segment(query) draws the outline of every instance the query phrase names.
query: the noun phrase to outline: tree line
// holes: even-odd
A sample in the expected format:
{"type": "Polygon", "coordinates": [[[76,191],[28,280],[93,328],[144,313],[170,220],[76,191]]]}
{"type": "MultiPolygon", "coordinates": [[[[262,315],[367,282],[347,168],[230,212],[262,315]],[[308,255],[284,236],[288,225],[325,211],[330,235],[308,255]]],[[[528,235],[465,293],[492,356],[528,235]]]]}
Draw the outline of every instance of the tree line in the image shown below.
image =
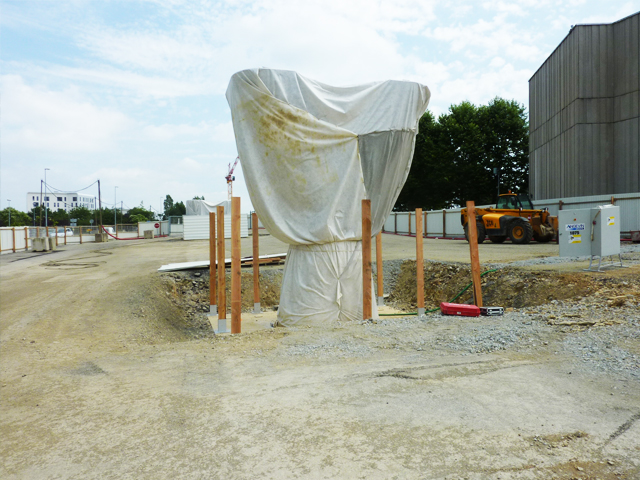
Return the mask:
{"type": "Polygon", "coordinates": [[[106,208],[91,210],[85,207],[75,207],[68,212],[63,209],[53,211],[45,206],[35,206],[28,212],[24,212],[11,207],[0,210],[0,226],[45,226],[45,221],[50,226],[67,226],[71,225],[71,219],[75,219],[78,226],[99,225],[101,217],[104,225],[112,225],[115,221],[119,224],[130,224],[148,221],[165,220],[170,216],[180,216],[186,214],[186,208],[183,202],[174,202],[170,195],[166,195],[164,202],[164,210],[163,214],[158,214],[144,207],[143,203],[125,212],[118,208],[106,208]]]}
{"type": "Polygon", "coordinates": [[[408,211],[416,208],[439,209],[464,206],[467,200],[472,200],[478,205],[495,203],[500,183],[500,194],[509,191],[523,193],[528,192],[529,159],[528,155],[529,131],[527,115],[523,106],[514,101],[496,97],[487,105],[476,106],[466,101],[450,107],[448,111],[437,118],[428,110],[420,120],[413,161],[407,180],[394,206],[394,211],[408,211]]]}

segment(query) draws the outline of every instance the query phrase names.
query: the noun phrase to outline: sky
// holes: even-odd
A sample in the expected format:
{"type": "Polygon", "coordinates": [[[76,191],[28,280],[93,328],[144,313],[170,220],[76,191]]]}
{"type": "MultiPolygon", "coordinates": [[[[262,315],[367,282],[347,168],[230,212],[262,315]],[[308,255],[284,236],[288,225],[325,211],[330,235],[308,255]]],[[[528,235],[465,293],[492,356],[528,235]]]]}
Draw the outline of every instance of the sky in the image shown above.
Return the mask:
{"type": "MultiPolygon", "coordinates": [[[[167,193],[177,202],[200,196],[217,203],[227,199],[226,173],[237,155],[230,111],[224,95],[231,75],[240,70],[261,67],[293,70],[309,78],[331,85],[346,86],[390,79],[414,81],[428,86],[432,93],[429,109],[438,116],[464,100],[483,105],[497,96],[516,101],[528,108],[528,80],[568,33],[573,24],[611,23],[640,10],[640,0],[323,0],[218,0],[0,0],[0,107],[0,209],[10,206],[28,212],[27,191],[39,191],[46,170],[49,188],[77,192],[100,179],[105,206],[122,203],[126,209],[141,205],[159,211],[167,193]]],[[[241,196],[242,212],[250,212],[251,206],[240,165],[235,170],[234,195],[241,196]]],[[[98,196],[96,184],[82,193],[98,196]]]]}

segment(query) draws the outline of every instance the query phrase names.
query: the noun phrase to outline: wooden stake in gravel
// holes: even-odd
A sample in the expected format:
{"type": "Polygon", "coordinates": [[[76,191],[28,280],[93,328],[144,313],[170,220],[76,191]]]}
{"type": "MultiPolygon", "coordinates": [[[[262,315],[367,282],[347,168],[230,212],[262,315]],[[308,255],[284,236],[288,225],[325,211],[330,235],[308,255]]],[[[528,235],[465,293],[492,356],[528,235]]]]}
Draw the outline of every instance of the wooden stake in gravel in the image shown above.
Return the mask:
{"type": "Polygon", "coordinates": [[[380,232],[376,237],[376,254],[377,276],[377,306],[384,306],[383,279],[383,271],[382,248],[382,233],[380,232]]]}
{"type": "Polygon", "coordinates": [[[481,289],[481,282],[479,256],[478,248],[476,218],[475,205],[473,201],[466,201],[468,220],[468,230],[470,253],[473,286],[474,302],[477,307],[483,307],[481,289]]]}
{"type": "Polygon", "coordinates": [[[217,270],[218,280],[218,331],[215,333],[223,333],[227,332],[226,321],[226,282],[225,251],[224,218],[224,206],[217,206],[217,244],[218,266],[217,270]]]}
{"type": "Polygon", "coordinates": [[[259,237],[258,218],[257,213],[253,212],[251,225],[252,223],[253,257],[253,285],[254,307],[254,314],[258,314],[261,312],[260,299],[259,272],[259,237]]]}
{"type": "Polygon", "coordinates": [[[241,250],[240,227],[240,197],[232,197],[231,202],[231,243],[232,247],[231,270],[231,334],[237,334],[241,333],[241,250]]]}
{"type": "Polygon", "coordinates": [[[425,314],[424,291],[424,271],[423,248],[423,228],[422,223],[423,219],[421,207],[415,210],[416,226],[416,268],[417,290],[417,298],[418,316],[422,316],[425,314]]]}
{"type": "Polygon", "coordinates": [[[217,280],[216,271],[217,271],[216,264],[217,260],[216,255],[216,216],[215,212],[210,212],[209,217],[209,232],[210,240],[209,244],[210,250],[210,273],[209,277],[210,293],[210,315],[217,315],[217,303],[216,284],[217,280]]]}
{"type": "Polygon", "coordinates": [[[372,318],[372,284],[371,241],[371,200],[366,199],[362,201],[362,247],[363,269],[363,319],[367,320],[372,318]]]}

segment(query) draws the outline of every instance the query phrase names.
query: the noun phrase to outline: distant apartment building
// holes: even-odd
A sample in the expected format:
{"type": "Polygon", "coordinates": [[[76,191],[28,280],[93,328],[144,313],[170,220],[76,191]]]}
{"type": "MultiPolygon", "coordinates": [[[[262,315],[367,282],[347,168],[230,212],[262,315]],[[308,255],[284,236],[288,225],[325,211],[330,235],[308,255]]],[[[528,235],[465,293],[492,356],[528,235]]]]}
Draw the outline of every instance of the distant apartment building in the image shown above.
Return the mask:
{"type": "Polygon", "coordinates": [[[90,210],[96,209],[96,197],[92,196],[82,195],[76,192],[47,192],[46,194],[38,192],[27,192],[27,205],[28,209],[39,206],[40,202],[52,211],[63,210],[68,212],[74,208],[80,207],[84,207],[90,210]]]}

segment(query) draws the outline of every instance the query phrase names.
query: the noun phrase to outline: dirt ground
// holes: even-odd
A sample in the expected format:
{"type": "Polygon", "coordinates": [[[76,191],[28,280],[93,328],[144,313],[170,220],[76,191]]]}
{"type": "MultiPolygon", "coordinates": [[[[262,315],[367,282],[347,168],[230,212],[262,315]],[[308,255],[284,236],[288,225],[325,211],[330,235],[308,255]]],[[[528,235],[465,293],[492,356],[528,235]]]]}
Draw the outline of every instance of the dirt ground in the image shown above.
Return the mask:
{"type": "MultiPolygon", "coordinates": [[[[163,264],[207,259],[207,241],[155,240],[69,246],[48,254],[20,253],[0,256],[0,479],[276,478],[457,479],[640,479],[640,333],[638,328],[640,261],[626,269],[600,273],[581,272],[585,262],[513,266],[485,275],[485,289],[513,310],[503,317],[386,317],[376,322],[334,323],[321,327],[269,328],[276,312],[242,316],[244,334],[215,336],[189,320],[184,296],[157,269],[163,264]],[[577,322],[590,316],[597,316],[598,322],[577,322]]],[[[426,240],[424,258],[439,262],[425,266],[430,303],[447,297],[465,283],[465,265],[470,255],[465,241],[426,240]]],[[[557,256],[557,245],[486,245],[480,245],[480,262],[491,265],[557,256]]],[[[415,258],[413,238],[383,235],[384,261],[415,258]]],[[[411,310],[412,263],[404,263],[389,301],[411,310]]],[[[268,236],[261,237],[261,254],[286,252],[286,246],[268,236]]],[[[242,249],[250,255],[249,238],[242,249]]]]}

